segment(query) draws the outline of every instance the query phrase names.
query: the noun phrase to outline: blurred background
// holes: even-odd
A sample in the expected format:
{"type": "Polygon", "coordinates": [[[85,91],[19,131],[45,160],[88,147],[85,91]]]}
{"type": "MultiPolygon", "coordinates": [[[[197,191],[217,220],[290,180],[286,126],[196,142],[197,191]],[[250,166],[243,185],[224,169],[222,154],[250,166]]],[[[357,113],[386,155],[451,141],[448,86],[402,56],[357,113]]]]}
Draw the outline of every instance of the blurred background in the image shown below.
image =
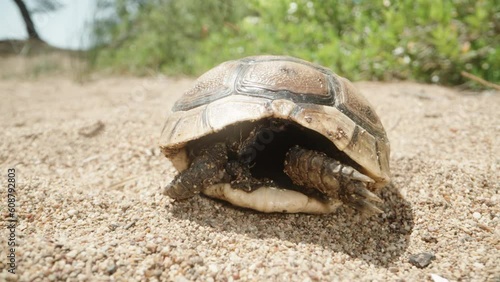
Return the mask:
{"type": "Polygon", "coordinates": [[[410,80],[471,88],[484,88],[500,82],[500,2],[496,0],[404,0],[400,1],[334,0],[317,1],[295,0],[251,0],[247,1],[225,0],[79,0],[1,0],[0,5],[0,57],[21,56],[28,57],[43,56],[36,71],[29,71],[31,76],[40,73],[61,71],[61,56],[72,58],[69,67],[81,73],[103,73],[143,75],[154,73],[196,76],[224,61],[255,54],[281,54],[294,56],[323,65],[352,80],[410,80]]]}

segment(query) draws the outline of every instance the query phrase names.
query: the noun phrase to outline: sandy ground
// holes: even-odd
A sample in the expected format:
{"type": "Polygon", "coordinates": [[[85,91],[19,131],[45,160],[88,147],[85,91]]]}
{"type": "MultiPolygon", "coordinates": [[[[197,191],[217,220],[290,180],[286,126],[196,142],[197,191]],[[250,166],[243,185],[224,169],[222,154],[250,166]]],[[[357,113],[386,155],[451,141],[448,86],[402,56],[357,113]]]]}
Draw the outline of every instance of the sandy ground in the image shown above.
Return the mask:
{"type": "Polygon", "coordinates": [[[341,209],[337,214],[320,216],[304,215],[262,214],[237,208],[200,196],[178,204],[161,194],[161,188],[172,180],[175,172],[169,162],[160,155],[157,142],[164,121],[174,100],[193,83],[188,79],[176,80],[160,77],[142,79],[125,77],[101,79],[80,84],[69,78],[55,76],[32,80],[6,78],[0,81],[0,123],[2,131],[0,148],[2,229],[0,241],[0,280],[43,281],[142,281],[149,280],[192,281],[332,281],[347,280],[396,281],[430,281],[440,277],[455,281],[500,281],[500,172],[500,93],[465,93],[446,88],[412,83],[379,83],[365,82],[356,84],[373,104],[381,117],[392,145],[391,161],[393,182],[382,194],[384,211],[382,215],[366,219],[347,209],[341,209]],[[15,168],[17,181],[16,210],[19,221],[15,231],[17,275],[9,274],[7,238],[7,174],[7,168],[15,168]],[[436,256],[429,266],[421,269],[409,263],[409,256],[424,252],[432,253],[436,256]]]}

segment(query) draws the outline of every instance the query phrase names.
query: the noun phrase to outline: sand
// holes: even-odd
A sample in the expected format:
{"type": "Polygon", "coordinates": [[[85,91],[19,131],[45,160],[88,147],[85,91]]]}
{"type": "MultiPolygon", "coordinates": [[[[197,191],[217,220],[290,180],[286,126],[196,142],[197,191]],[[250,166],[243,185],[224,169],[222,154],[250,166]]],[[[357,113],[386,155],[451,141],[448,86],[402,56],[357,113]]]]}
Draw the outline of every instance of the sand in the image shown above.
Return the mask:
{"type": "Polygon", "coordinates": [[[386,128],[392,147],[391,162],[393,182],[382,194],[384,214],[370,218],[364,218],[344,207],[332,215],[263,214],[241,209],[201,196],[177,203],[162,194],[162,187],[169,183],[175,174],[173,167],[160,153],[157,143],[165,118],[173,102],[194,81],[190,79],[111,77],[80,83],[64,76],[57,75],[31,80],[8,78],[0,80],[0,123],[2,131],[0,148],[2,227],[0,242],[0,280],[16,281],[193,281],[333,281],[362,280],[369,281],[446,281],[500,281],[500,172],[500,94],[489,91],[475,93],[409,82],[389,83],[362,82],[355,84],[374,105],[386,128]],[[15,231],[17,274],[9,274],[8,249],[7,168],[16,169],[16,210],[18,221],[15,231]],[[409,263],[409,256],[427,252],[436,256],[427,267],[419,268],[409,263]]]}

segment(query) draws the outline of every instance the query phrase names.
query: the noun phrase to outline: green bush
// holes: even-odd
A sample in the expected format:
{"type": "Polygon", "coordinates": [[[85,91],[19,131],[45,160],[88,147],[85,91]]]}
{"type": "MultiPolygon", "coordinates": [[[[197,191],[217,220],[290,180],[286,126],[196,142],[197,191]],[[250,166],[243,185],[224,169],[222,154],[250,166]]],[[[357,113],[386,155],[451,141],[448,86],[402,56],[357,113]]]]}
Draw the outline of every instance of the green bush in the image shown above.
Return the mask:
{"type": "Polygon", "coordinates": [[[159,0],[151,1],[129,0],[117,0],[115,1],[101,1],[101,6],[109,7],[111,4],[114,12],[110,17],[98,20],[94,25],[94,33],[98,44],[96,48],[91,51],[93,61],[97,66],[106,67],[142,74],[149,70],[176,73],[195,74],[200,65],[194,57],[200,47],[200,43],[210,35],[220,33],[226,23],[235,22],[244,17],[234,0],[228,0],[221,4],[217,1],[177,0],[159,0]]]}
{"type": "Polygon", "coordinates": [[[303,0],[252,0],[244,2],[207,0],[203,1],[187,0],[144,1],[118,0],[115,5],[116,14],[115,21],[96,24],[96,34],[101,38],[111,39],[110,44],[95,49],[95,63],[99,66],[110,66],[139,74],[148,68],[169,73],[199,74],[223,61],[258,54],[284,54],[298,57],[324,65],[353,80],[374,80],[409,79],[447,84],[460,84],[465,81],[460,72],[465,71],[493,82],[500,82],[500,12],[494,0],[451,0],[445,1],[423,0],[382,1],[344,0],[307,1],[303,0]]]}

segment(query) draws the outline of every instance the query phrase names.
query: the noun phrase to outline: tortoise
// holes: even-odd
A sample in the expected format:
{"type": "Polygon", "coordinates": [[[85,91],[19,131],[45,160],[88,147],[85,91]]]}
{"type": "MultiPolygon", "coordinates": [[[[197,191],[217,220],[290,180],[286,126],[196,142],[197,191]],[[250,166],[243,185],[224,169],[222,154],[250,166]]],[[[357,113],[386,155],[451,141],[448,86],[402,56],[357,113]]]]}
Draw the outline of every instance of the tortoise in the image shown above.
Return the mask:
{"type": "Polygon", "coordinates": [[[176,101],[162,131],[160,139],[160,147],[164,155],[169,158],[179,172],[165,188],[163,193],[174,199],[183,200],[201,193],[207,196],[225,201],[237,206],[264,212],[304,213],[320,214],[333,212],[343,204],[366,213],[373,214],[382,212],[375,203],[383,201],[376,195],[390,180],[389,156],[390,145],[381,121],[371,105],[355,88],[350,81],[321,66],[294,57],[265,55],[250,57],[224,62],[199,77],[194,86],[176,101]]]}

